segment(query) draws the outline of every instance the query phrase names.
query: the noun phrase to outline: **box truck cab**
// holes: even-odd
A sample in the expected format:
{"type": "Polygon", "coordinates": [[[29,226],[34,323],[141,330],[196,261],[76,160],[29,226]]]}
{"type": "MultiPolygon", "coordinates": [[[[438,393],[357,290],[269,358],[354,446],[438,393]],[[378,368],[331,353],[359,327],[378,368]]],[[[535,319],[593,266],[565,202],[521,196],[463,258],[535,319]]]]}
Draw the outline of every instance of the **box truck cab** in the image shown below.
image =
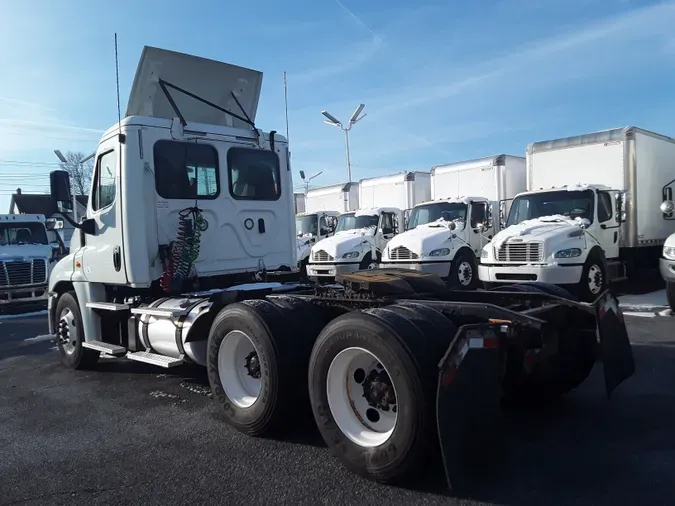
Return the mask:
{"type": "Polygon", "coordinates": [[[478,282],[477,259],[484,244],[490,241],[493,233],[493,224],[490,215],[490,203],[483,197],[464,197],[456,199],[447,199],[419,204],[413,208],[410,214],[406,231],[393,238],[384,250],[382,257],[381,268],[406,268],[438,275],[460,288],[474,288],[478,282]]]}
{"type": "Polygon", "coordinates": [[[675,157],[675,139],[634,127],[624,127],[567,138],[531,143],[526,152],[529,194],[520,195],[512,204],[506,228],[494,238],[490,247],[483,250],[479,271],[480,279],[488,283],[504,283],[541,281],[564,285],[578,291],[585,300],[595,299],[611,282],[633,277],[642,267],[655,269],[666,238],[675,232],[675,219],[658,208],[657,204],[673,193],[672,161],[675,157]]]}
{"type": "Polygon", "coordinates": [[[537,281],[561,285],[573,285],[587,298],[592,298],[600,294],[606,287],[607,258],[617,258],[619,254],[618,233],[621,223],[621,205],[620,194],[603,185],[571,185],[559,188],[523,193],[515,197],[511,207],[505,229],[496,234],[491,243],[483,248],[481,255],[480,279],[488,283],[537,281]]]}
{"type": "Polygon", "coordinates": [[[302,275],[306,275],[306,266],[308,262],[310,250],[312,245],[332,235],[337,225],[337,219],[340,213],[336,211],[318,211],[320,212],[297,214],[295,220],[297,243],[297,265],[302,275]]]}
{"type": "Polygon", "coordinates": [[[43,300],[47,299],[47,283],[49,274],[58,257],[60,246],[51,244],[46,220],[44,215],[27,214],[7,214],[0,216],[0,304],[22,303],[43,300]]]}
{"type": "Polygon", "coordinates": [[[308,277],[313,280],[329,280],[340,274],[363,270],[376,268],[380,263],[382,251],[390,240],[397,234],[403,221],[403,213],[399,208],[385,207],[363,209],[353,212],[341,214],[338,218],[334,235],[318,242],[312,246],[307,271],[308,277]]]}

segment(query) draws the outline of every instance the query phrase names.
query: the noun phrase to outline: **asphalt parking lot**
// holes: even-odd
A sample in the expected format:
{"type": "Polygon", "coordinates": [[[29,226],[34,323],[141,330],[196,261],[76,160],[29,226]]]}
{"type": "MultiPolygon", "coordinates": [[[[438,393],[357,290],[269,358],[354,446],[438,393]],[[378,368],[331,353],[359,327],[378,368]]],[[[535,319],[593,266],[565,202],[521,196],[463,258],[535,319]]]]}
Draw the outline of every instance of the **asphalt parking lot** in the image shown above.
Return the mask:
{"type": "Polygon", "coordinates": [[[444,494],[441,478],[433,475],[412,490],[378,485],[349,474],[327,450],[310,422],[281,441],[248,438],[225,426],[209,396],[208,382],[199,370],[186,369],[165,371],[141,364],[103,358],[96,372],[69,371],[60,365],[54,345],[48,340],[45,314],[30,314],[0,319],[0,504],[403,504],[661,504],[673,502],[675,488],[675,318],[626,317],[636,359],[637,374],[619,387],[609,402],[604,395],[602,374],[598,366],[586,383],[555,406],[537,412],[510,414],[502,420],[504,447],[484,457],[498,463],[496,472],[487,472],[474,501],[459,501],[444,494]]]}

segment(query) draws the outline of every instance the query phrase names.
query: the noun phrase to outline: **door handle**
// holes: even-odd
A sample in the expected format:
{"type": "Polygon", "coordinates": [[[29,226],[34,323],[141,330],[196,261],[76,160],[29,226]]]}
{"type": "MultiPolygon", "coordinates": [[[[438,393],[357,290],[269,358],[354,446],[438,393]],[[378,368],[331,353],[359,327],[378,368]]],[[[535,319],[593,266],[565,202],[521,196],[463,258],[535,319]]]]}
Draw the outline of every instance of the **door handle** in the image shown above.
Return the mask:
{"type": "Polygon", "coordinates": [[[265,233],[265,223],[263,218],[259,218],[258,221],[258,225],[259,233],[265,233]]]}
{"type": "Polygon", "coordinates": [[[119,272],[121,268],[121,249],[119,246],[115,246],[113,250],[113,264],[115,271],[119,272]]]}

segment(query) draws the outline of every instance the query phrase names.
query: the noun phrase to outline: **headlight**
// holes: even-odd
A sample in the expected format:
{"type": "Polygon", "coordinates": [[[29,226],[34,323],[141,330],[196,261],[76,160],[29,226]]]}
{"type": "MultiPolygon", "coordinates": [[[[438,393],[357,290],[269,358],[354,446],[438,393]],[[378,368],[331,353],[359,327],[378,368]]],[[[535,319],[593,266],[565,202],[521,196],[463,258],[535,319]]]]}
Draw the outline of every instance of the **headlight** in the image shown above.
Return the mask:
{"type": "Polygon", "coordinates": [[[341,258],[346,259],[353,258],[357,258],[360,256],[361,252],[359,251],[352,251],[343,255],[341,258]]]}
{"type": "Polygon", "coordinates": [[[675,247],[670,247],[664,246],[663,249],[663,256],[668,259],[673,260],[675,260],[675,247]]]}
{"type": "Polygon", "coordinates": [[[577,257],[581,255],[581,249],[577,248],[570,248],[568,249],[560,250],[555,253],[554,258],[570,258],[577,257]]]}
{"type": "Polygon", "coordinates": [[[446,256],[450,254],[450,249],[446,248],[440,248],[442,249],[437,249],[430,252],[428,256],[446,256]]]}

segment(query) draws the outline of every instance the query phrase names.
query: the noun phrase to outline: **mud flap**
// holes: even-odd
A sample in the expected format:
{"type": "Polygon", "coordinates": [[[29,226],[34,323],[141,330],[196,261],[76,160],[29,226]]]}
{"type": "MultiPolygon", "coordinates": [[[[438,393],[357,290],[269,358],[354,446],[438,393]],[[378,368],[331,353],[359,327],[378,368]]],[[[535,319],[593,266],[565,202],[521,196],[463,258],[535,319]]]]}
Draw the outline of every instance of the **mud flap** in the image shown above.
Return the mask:
{"type": "Polygon", "coordinates": [[[634,358],[623,315],[617,299],[610,293],[606,292],[595,301],[594,305],[596,309],[598,329],[600,341],[600,355],[603,365],[607,395],[609,399],[610,395],[621,383],[634,374],[635,370],[634,358]]]}
{"type": "Polygon", "coordinates": [[[466,325],[461,327],[440,364],[437,391],[437,428],[447,482],[452,493],[457,496],[467,494],[476,480],[487,471],[486,464],[493,461],[489,454],[495,450],[493,443],[500,414],[500,402],[502,395],[500,378],[501,366],[498,332],[493,328],[482,325],[466,325]]]}

